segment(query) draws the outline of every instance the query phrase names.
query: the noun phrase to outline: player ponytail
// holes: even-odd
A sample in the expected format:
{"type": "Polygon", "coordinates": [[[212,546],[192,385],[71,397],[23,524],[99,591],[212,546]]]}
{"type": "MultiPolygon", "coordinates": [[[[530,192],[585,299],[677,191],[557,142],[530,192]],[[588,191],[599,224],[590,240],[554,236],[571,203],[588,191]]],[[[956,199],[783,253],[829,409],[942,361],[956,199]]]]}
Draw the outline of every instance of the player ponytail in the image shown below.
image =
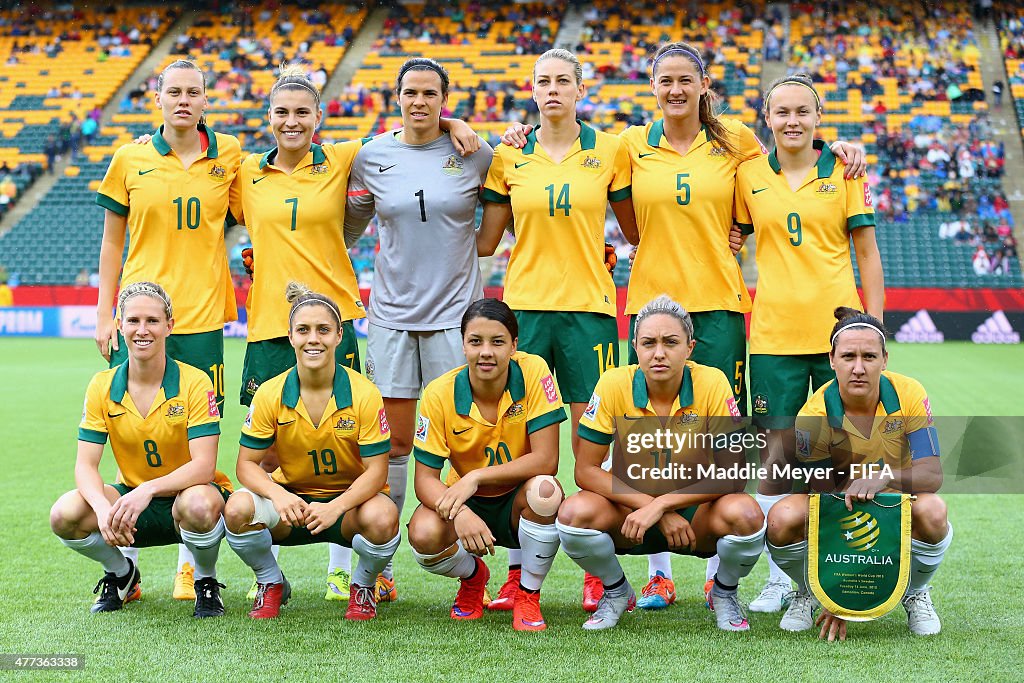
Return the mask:
{"type": "Polygon", "coordinates": [[[276,94],[282,90],[303,90],[309,92],[314,98],[317,109],[321,106],[320,94],[314,83],[307,76],[305,70],[300,63],[281,64],[278,79],[272,87],[270,93],[270,99],[272,103],[276,94]]]}
{"type": "Polygon", "coordinates": [[[636,315],[633,328],[638,331],[642,322],[653,315],[667,315],[679,321],[689,341],[694,340],[694,329],[691,316],[684,307],[668,296],[663,294],[644,305],[636,315]]]}
{"type": "Polygon", "coordinates": [[[166,318],[170,321],[173,317],[172,305],[169,296],[163,288],[158,284],[151,282],[142,281],[130,284],[121,289],[118,298],[118,309],[123,320],[125,313],[125,308],[128,301],[139,296],[147,296],[158,301],[163,305],[166,318]]]}
{"type": "Polygon", "coordinates": [[[318,305],[327,308],[335,319],[340,330],[342,321],[340,310],[336,303],[325,295],[313,292],[304,284],[293,281],[288,283],[285,294],[287,302],[291,304],[289,315],[289,328],[291,328],[296,313],[299,308],[306,305],[318,305]]]}
{"type": "MultiPolygon", "coordinates": [[[[699,119],[713,142],[734,157],[738,156],[738,151],[732,140],[733,136],[720,119],[721,112],[723,108],[720,104],[720,98],[716,92],[710,88],[700,96],[698,106],[699,119]]],[[[652,80],[656,78],[656,72],[659,62],[664,58],[672,56],[679,56],[689,59],[694,65],[701,79],[709,76],[701,52],[696,47],[684,42],[680,41],[663,44],[655,53],[652,59],[652,80]]]]}
{"type": "Polygon", "coordinates": [[[468,308],[461,321],[461,333],[464,338],[469,323],[476,318],[483,318],[501,323],[507,330],[514,341],[518,338],[518,321],[509,306],[502,301],[492,298],[483,298],[473,302],[468,308]]]}
{"type": "Polygon", "coordinates": [[[832,352],[834,354],[836,341],[839,335],[844,331],[851,328],[860,328],[871,329],[878,333],[881,338],[882,350],[886,354],[886,338],[889,334],[883,323],[874,316],[853,308],[840,306],[834,310],[834,315],[837,321],[830,335],[832,352]]]}

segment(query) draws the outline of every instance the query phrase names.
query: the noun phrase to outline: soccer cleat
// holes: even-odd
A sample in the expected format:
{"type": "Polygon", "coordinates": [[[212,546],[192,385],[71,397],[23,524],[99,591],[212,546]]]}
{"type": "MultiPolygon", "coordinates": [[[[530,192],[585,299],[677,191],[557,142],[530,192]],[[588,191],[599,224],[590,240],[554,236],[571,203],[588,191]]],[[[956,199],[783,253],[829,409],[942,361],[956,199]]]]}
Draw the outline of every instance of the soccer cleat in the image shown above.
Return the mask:
{"type": "Polygon", "coordinates": [[[914,635],[922,636],[937,635],[941,630],[941,622],[934,608],[930,595],[930,585],[922,591],[907,595],[901,600],[908,616],[908,627],[914,635]]]}
{"type": "Polygon", "coordinates": [[[375,598],[376,586],[362,586],[352,583],[350,586],[350,591],[349,604],[343,617],[347,620],[352,620],[363,621],[373,619],[376,615],[376,602],[375,598]]]}
{"type": "Polygon", "coordinates": [[[603,630],[615,627],[624,613],[633,611],[637,603],[636,595],[632,587],[626,581],[624,594],[617,596],[610,596],[607,591],[603,592],[593,615],[581,627],[586,630],[603,630]]]}
{"type": "Polygon", "coordinates": [[[715,586],[708,592],[708,598],[710,605],[710,609],[714,612],[718,628],[728,631],[749,631],[749,624],[738,599],[738,593],[735,589],[731,591],[724,591],[715,586]]]}
{"type": "Polygon", "coordinates": [[[134,590],[129,594],[125,601],[125,605],[129,602],[135,601],[139,601],[142,599],[141,582],[140,582],[135,585],[134,590]]]}
{"type": "Polygon", "coordinates": [[[714,578],[708,579],[704,585],[704,591],[705,605],[709,610],[714,611],[714,607],[710,597],[710,593],[714,585],[714,578]]]}
{"type": "Polygon", "coordinates": [[[113,572],[106,572],[92,592],[100,594],[90,609],[92,613],[108,612],[120,610],[129,601],[129,597],[137,590],[141,577],[140,572],[132,561],[126,558],[129,564],[129,571],[127,575],[119,579],[113,572]]]}
{"type": "Polygon", "coordinates": [[[815,613],[821,604],[808,592],[791,591],[787,597],[789,604],[786,612],[779,624],[780,628],[787,631],[796,632],[808,630],[814,627],[815,613]]]}
{"type": "Polygon", "coordinates": [[[461,620],[472,620],[481,618],[483,614],[482,598],[490,575],[489,570],[481,558],[475,557],[476,569],[473,575],[468,578],[460,579],[460,586],[450,613],[451,618],[461,620]]]}
{"type": "Polygon", "coordinates": [[[195,589],[194,568],[191,564],[186,562],[182,565],[181,570],[175,576],[173,587],[172,598],[176,600],[184,600],[195,601],[197,594],[195,589]]]}
{"type": "Polygon", "coordinates": [[[258,590],[259,584],[255,579],[246,595],[246,599],[250,601],[255,600],[258,590]]]}
{"type": "Polygon", "coordinates": [[[492,601],[492,597],[488,587],[485,585],[484,590],[482,604],[486,609],[490,605],[492,601]]]}
{"type": "Polygon", "coordinates": [[[328,574],[327,579],[327,590],[324,599],[330,601],[348,601],[350,598],[350,576],[348,572],[342,569],[335,569],[328,574]]]}
{"type": "Polygon", "coordinates": [[[758,597],[749,604],[750,612],[769,613],[776,613],[787,607],[789,598],[793,591],[790,580],[788,578],[779,580],[768,580],[758,597]]]}
{"type": "Polygon", "coordinates": [[[518,587],[514,600],[513,613],[513,628],[518,631],[541,631],[546,629],[546,623],[541,612],[539,604],[539,592],[530,592],[518,587]]]}
{"type": "Polygon", "coordinates": [[[276,618],[279,614],[280,608],[288,602],[291,592],[290,584],[282,574],[282,582],[278,583],[257,584],[257,591],[252,610],[247,614],[254,619],[261,619],[276,618]]]}
{"type": "Polygon", "coordinates": [[[375,587],[376,593],[376,600],[378,603],[385,602],[397,602],[397,590],[396,583],[394,578],[389,579],[381,574],[377,578],[375,587]]]}
{"type": "Polygon", "coordinates": [[[584,611],[594,613],[597,609],[600,601],[603,595],[604,589],[602,582],[595,576],[585,573],[583,591],[582,606],[584,611]]]}
{"type": "Polygon", "coordinates": [[[225,607],[220,595],[220,589],[226,586],[217,582],[216,578],[208,577],[195,581],[195,590],[196,596],[193,616],[197,618],[217,617],[225,615],[225,607]]]}
{"type": "Polygon", "coordinates": [[[654,610],[663,609],[674,603],[676,599],[676,594],[673,580],[665,577],[659,570],[642,590],[641,597],[637,602],[637,607],[648,610],[654,610]]]}
{"type": "Polygon", "coordinates": [[[513,610],[516,598],[519,588],[519,584],[521,576],[521,569],[509,570],[507,579],[499,591],[497,598],[493,599],[487,606],[487,610],[502,611],[513,610]]]}

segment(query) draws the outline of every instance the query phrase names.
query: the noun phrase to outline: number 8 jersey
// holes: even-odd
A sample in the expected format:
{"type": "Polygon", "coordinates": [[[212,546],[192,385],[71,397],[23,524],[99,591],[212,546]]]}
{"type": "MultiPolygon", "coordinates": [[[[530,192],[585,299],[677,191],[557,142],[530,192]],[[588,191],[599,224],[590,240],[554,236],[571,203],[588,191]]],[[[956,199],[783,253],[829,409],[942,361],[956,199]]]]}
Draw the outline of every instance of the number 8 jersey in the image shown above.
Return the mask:
{"type": "Polygon", "coordinates": [[[276,443],[280,466],[272,475],[273,480],[293,493],[318,497],[333,497],[346,490],[365,469],[363,459],[387,454],[390,450],[390,430],[385,414],[381,394],[371,382],[352,370],[339,365],[336,367],[333,393],[322,416],[310,416],[301,398],[298,371],[293,368],[263,383],[256,392],[243,426],[240,443],[244,447],[263,450],[276,443]]]}

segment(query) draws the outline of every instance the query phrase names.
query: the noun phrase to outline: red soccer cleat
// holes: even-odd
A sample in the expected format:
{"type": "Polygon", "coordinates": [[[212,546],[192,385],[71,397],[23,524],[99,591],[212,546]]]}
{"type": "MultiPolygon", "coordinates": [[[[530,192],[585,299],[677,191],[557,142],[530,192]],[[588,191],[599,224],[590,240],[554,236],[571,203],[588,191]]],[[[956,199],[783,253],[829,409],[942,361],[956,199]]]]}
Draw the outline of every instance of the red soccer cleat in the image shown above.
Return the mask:
{"type": "Polygon", "coordinates": [[[546,629],[546,623],[541,612],[539,604],[539,592],[529,592],[520,588],[515,595],[513,611],[513,628],[518,631],[541,631],[546,629]]]}
{"type": "Polygon", "coordinates": [[[460,579],[460,586],[450,613],[451,618],[461,620],[472,620],[481,618],[483,614],[483,594],[490,576],[489,570],[481,558],[476,557],[476,571],[470,578],[460,579]]]}
{"type": "Polygon", "coordinates": [[[257,591],[252,610],[247,614],[254,619],[265,619],[278,617],[281,607],[287,603],[290,597],[291,589],[287,579],[282,576],[282,583],[257,584],[257,591]]]}
{"type": "Polygon", "coordinates": [[[352,583],[350,586],[350,597],[348,606],[344,616],[346,620],[356,620],[361,621],[373,619],[376,615],[376,604],[374,597],[376,586],[365,587],[352,583]]]}
{"type": "Polygon", "coordinates": [[[513,609],[519,587],[521,575],[521,569],[509,570],[507,579],[499,591],[498,596],[487,605],[487,610],[502,611],[508,611],[513,609]]]}
{"type": "Polygon", "coordinates": [[[604,588],[600,579],[586,572],[584,580],[582,606],[585,611],[592,613],[597,610],[598,604],[604,593],[604,588]]]}

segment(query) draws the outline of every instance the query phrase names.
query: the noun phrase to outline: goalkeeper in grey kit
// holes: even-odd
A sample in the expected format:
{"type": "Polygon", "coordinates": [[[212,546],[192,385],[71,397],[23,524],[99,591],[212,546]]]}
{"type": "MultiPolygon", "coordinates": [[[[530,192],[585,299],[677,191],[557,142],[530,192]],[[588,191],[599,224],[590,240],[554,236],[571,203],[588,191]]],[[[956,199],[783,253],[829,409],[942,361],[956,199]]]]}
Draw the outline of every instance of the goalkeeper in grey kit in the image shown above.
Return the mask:
{"type": "MultiPolygon", "coordinates": [[[[403,129],[378,136],[363,146],[355,159],[350,177],[345,224],[346,246],[351,247],[363,232],[371,217],[377,215],[380,249],[375,258],[373,282],[369,301],[366,375],[382,393],[392,436],[388,482],[392,498],[401,512],[406,494],[409,457],[415,428],[416,404],[422,388],[435,378],[465,362],[460,331],[461,318],[471,303],[483,295],[475,241],[475,218],[479,191],[492,157],[492,148],[478,137],[480,151],[458,148],[440,126],[440,117],[447,100],[449,81],[447,71],[432,59],[416,58],[406,61],[398,72],[396,91],[403,118],[403,129]]],[[[397,594],[390,564],[378,582],[378,601],[396,600],[397,594]]]]}

